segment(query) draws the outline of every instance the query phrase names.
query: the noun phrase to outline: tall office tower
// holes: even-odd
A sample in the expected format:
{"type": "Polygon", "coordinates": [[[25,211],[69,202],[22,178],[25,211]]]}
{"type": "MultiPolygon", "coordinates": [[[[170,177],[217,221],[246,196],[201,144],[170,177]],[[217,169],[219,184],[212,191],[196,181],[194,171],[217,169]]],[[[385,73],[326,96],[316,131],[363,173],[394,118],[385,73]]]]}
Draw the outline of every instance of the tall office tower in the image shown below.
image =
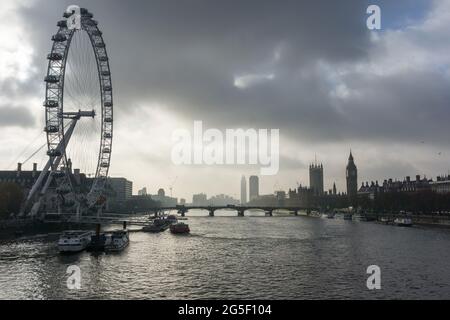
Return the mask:
{"type": "Polygon", "coordinates": [[[245,176],[242,176],[241,181],[241,204],[243,205],[247,203],[247,185],[246,181],[245,176]]]}
{"type": "Polygon", "coordinates": [[[358,185],[357,178],[357,168],[354,162],[354,160],[351,152],[350,150],[350,155],[348,161],[348,163],[346,169],[347,194],[349,198],[351,205],[355,206],[356,205],[357,195],[357,189],[358,185]]]}
{"type": "Polygon", "coordinates": [[[316,195],[323,195],[324,191],[323,169],[323,165],[315,163],[310,165],[309,170],[310,184],[310,188],[313,194],[316,195]]]}
{"type": "Polygon", "coordinates": [[[249,181],[249,200],[251,201],[259,197],[259,180],[258,176],[250,176],[249,181]]]}

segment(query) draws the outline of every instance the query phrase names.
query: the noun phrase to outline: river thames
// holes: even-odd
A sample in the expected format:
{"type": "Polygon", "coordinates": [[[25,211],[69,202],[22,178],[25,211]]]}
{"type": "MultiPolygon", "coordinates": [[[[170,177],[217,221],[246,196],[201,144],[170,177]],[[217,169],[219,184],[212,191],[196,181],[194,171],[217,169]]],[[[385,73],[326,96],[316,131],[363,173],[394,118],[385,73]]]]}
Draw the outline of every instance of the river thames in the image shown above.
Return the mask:
{"type": "Polygon", "coordinates": [[[59,255],[56,244],[58,234],[38,235],[0,242],[0,299],[433,299],[450,299],[450,254],[450,229],[433,228],[417,226],[411,228],[383,225],[370,222],[359,222],[320,218],[284,216],[265,217],[258,213],[251,213],[245,217],[236,217],[233,213],[216,212],[216,217],[206,217],[207,213],[194,212],[187,215],[192,234],[185,236],[175,236],[168,231],[157,234],[130,232],[130,246],[121,253],[96,255],[86,252],[73,255],[59,255]],[[381,290],[367,290],[366,281],[369,276],[366,272],[368,265],[378,265],[381,269],[381,290]],[[67,279],[66,268],[71,265],[78,265],[81,270],[81,290],[69,290],[66,283],[67,279]]]}

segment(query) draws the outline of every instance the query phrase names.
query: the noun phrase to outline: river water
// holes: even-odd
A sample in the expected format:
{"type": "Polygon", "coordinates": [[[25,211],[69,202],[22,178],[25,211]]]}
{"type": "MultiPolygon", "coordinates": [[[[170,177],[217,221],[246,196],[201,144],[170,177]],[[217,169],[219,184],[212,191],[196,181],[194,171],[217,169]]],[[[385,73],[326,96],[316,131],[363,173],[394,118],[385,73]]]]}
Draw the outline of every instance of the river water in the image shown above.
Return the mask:
{"type": "Polygon", "coordinates": [[[188,222],[192,233],[187,236],[173,235],[168,231],[158,234],[136,232],[130,233],[130,246],[121,253],[96,255],[85,252],[73,255],[59,255],[56,246],[57,235],[41,235],[0,242],[0,299],[354,299],[450,299],[450,229],[419,227],[406,228],[372,223],[319,218],[284,216],[265,217],[258,213],[251,213],[245,217],[237,217],[233,213],[217,212],[215,217],[206,217],[204,212],[188,213],[188,222]],[[369,290],[365,283],[369,276],[366,272],[368,265],[378,265],[381,270],[381,290],[369,290]],[[71,290],[67,288],[67,268],[71,265],[77,265],[81,270],[81,290],[71,290]]]}

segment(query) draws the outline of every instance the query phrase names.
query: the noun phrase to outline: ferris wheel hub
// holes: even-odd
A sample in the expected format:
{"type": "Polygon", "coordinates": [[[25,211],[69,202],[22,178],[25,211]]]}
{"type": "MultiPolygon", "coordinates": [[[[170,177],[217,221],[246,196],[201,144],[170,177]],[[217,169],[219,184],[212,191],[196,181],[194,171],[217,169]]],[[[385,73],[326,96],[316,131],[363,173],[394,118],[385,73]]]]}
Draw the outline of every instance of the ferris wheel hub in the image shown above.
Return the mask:
{"type": "Polygon", "coordinates": [[[83,117],[88,117],[95,118],[96,115],[95,110],[87,111],[83,111],[79,110],[78,112],[68,112],[58,113],[59,118],[68,119],[77,119],[77,120],[83,117]]]}

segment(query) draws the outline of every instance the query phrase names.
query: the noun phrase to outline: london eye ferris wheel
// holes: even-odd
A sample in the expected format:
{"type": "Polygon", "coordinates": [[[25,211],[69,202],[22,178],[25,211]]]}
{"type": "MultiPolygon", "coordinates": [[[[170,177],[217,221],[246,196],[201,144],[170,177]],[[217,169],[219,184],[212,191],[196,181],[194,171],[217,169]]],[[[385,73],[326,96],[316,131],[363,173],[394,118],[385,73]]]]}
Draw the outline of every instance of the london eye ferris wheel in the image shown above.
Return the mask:
{"type": "Polygon", "coordinates": [[[48,162],[28,195],[26,204],[34,203],[30,214],[35,215],[39,209],[42,198],[51,184],[56,185],[56,191],[67,210],[83,207],[92,207],[100,203],[108,175],[111,159],[113,132],[113,94],[109,59],[102,33],[98,27],[98,23],[87,9],[71,6],[63,15],[64,19],[57,22],[58,30],[52,37],[53,46],[47,57],[48,61],[47,75],[45,77],[45,98],[44,102],[45,122],[44,130],[47,138],[47,148],[48,162]],[[72,171],[76,166],[91,178],[91,183],[85,193],[74,189],[72,171]]]}

